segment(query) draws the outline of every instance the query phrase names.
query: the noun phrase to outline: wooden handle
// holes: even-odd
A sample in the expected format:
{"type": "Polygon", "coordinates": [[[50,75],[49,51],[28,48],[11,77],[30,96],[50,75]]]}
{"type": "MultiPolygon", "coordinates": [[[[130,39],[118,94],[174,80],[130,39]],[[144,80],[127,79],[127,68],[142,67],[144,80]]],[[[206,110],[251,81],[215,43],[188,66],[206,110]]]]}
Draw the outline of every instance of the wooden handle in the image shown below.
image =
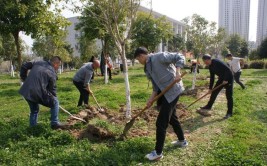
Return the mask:
{"type": "MultiPolygon", "coordinates": [[[[181,78],[178,80],[173,81],[173,82],[164,89],[161,93],[154,97],[154,98],[151,105],[156,101],[169,90],[177,83],[180,82],[182,77],[186,74],[187,74],[187,72],[184,72],[181,74],[181,78]]],[[[147,109],[149,108],[147,106],[143,108],[138,114],[133,117],[133,119],[134,119],[139,116],[147,109]]]]}
{"type": "Polygon", "coordinates": [[[71,116],[74,116],[72,114],[63,108],[64,107],[59,106],[59,109],[60,107],[62,111],[63,109],[63,111],[71,116]]]}
{"type": "MultiPolygon", "coordinates": [[[[181,81],[181,79],[177,80],[174,81],[169,85],[159,94],[153,99],[152,104],[156,101],[169,90],[177,83],[181,81]]],[[[182,72],[181,78],[187,73],[188,72],[184,72],[183,74],[182,72]]]]}
{"type": "Polygon", "coordinates": [[[96,99],[93,93],[91,93],[91,94],[94,99],[96,103],[99,108],[100,110],[101,108],[96,99]]]}
{"type": "MultiPolygon", "coordinates": [[[[208,92],[202,96],[190,104],[185,108],[187,108],[194,104],[198,101],[200,100],[209,94],[211,94],[208,92]]],[[[227,84],[223,84],[223,83],[219,85],[211,90],[211,93],[219,88],[227,84]]]]}
{"type": "Polygon", "coordinates": [[[77,117],[73,115],[62,107],[60,106],[58,107],[64,111],[64,112],[68,114],[73,118],[81,121],[86,122],[84,119],[77,117]]]}

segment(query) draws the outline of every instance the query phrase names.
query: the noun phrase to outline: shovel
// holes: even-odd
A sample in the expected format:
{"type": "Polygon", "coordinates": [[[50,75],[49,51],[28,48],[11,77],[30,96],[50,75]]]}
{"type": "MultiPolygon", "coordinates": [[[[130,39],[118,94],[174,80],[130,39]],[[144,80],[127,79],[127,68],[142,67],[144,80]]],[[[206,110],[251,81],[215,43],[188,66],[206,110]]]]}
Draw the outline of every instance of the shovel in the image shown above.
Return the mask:
{"type": "MultiPolygon", "coordinates": [[[[135,121],[135,119],[141,115],[144,111],[148,109],[148,108],[146,105],[142,110],[129,121],[126,124],[122,134],[121,137],[122,138],[126,137],[126,135],[129,130],[133,125],[135,121]]],[[[159,94],[153,99],[152,104],[156,101],[170,89],[178,82],[182,80],[180,79],[175,81],[174,81],[169,85],[159,94]]],[[[181,79],[186,73],[188,72],[184,72],[183,74],[182,72],[181,79]]]]}
{"type": "Polygon", "coordinates": [[[225,85],[226,84],[221,83],[223,84],[218,85],[218,86],[213,88],[211,91],[212,92],[208,92],[196,100],[190,104],[185,108],[183,109],[186,109],[194,104],[209,94],[221,87],[225,85]]]}
{"type": "Polygon", "coordinates": [[[58,107],[64,111],[64,112],[68,114],[73,118],[81,121],[87,123],[84,119],[77,117],[73,115],[62,107],[60,106],[58,107]]]}
{"type": "Polygon", "coordinates": [[[94,100],[96,103],[99,109],[99,112],[104,112],[104,109],[100,107],[100,106],[95,97],[93,93],[90,93],[94,99],[94,100]]]}
{"type": "Polygon", "coordinates": [[[186,107],[182,109],[182,110],[184,113],[186,108],[187,109],[194,104],[208,95],[219,88],[225,85],[227,85],[223,83],[219,85],[218,86],[213,88],[211,91],[212,92],[208,92],[202,96],[197,99],[186,107]]]}

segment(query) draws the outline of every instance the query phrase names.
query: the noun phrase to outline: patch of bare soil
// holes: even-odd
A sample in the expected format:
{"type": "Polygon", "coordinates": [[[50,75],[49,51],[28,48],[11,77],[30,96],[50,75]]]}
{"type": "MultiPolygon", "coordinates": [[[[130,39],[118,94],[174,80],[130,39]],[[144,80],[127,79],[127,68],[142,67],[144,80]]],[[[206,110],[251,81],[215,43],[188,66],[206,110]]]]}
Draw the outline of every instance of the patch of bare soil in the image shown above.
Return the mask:
{"type": "Polygon", "coordinates": [[[78,130],[74,130],[70,132],[78,139],[83,139],[96,140],[113,139],[115,138],[115,135],[111,132],[103,128],[97,127],[93,125],[89,124],[88,124],[86,129],[80,131],[78,130]]]}
{"type": "MultiPolygon", "coordinates": [[[[120,134],[115,134],[108,130],[104,128],[90,124],[90,120],[97,118],[101,120],[106,121],[109,125],[113,125],[122,129],[121,133],[126,124],[128,119],[125,118],[125,109],[123,105],[120,105],[121,108],[117,111],[108,110],[108,109],[103,107],[104,111],[99,112],[97,108],[92,107],[91,109],[85,109],[74,115],[75,116],[84,119],[87,123],[87,127],[83,129],[69,129],[70,132],[75,138],[80,139],[99,140],[114,139],[120,136],[120,134]]],[[[132,127],[127,134],[127,138],[146,136],[149,136],[155,133],[155,125],[158,114],[157,108],[155,107],[145,111],[136,119],[135,123],[132,127]],[[144,126],[138,126],[139,123],[144,126]]],[[[176,106],[177,110],[177,115],[180,121],[187,118],[191,116],[192,112],[191,110],[187,110],[185,104],[179,102],[176,106]]],[[[203,89],[206,89],[206,87],[197,87],[193,94],[200,97],[203,93],[203,89]]],[[[68,119],[68,123],[73,126],[77,123],[81,123],[81,121],[71,118],[68,119]]],[[[137,108],[136,110],[132,110],[132,115],[134,116],[142,110],[137,108]]],[[[173,131],[168,129],[169,133],[173,131]]]]}

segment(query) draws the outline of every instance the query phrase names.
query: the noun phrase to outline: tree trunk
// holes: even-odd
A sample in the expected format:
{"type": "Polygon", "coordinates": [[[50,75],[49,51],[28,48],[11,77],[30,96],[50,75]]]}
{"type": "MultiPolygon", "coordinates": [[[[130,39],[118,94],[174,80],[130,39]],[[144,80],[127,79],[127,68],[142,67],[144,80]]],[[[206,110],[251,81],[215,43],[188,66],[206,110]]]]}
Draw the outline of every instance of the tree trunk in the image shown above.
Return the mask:
{"type": "Polygon", "coordinates": [[[13,63],[12,65],[12,60],[10,60],[10,64],[11,74],[10,72],[11,76],[11,77],[15,77],[13,63]]]}
{"type": "Polygon", "coordinates": [[[18,69],[19,71],[22,64],[21,53],[21,52],[19,40],[19,31],[18,31],[16,32],[15,32],[12,34],[15,40],[15,43],[17,50],[18,66],[18,69]]]}
{"type": "Polygon", "coordinates": [[[194,74],[192,84],[192,89],[195,89],[196,77],[197,70],[198,68],[198,64],[196,64],[196,66],[194,70],[194,74]]]}
{"type": "Polygon", "coordinates": [[[125,45],[123,44],[121,44],[121,58],[123,65],[124,80],[125,84],[126,100],[126,118],[131,118],[131,106],[130,89],[128,74],[128,70],[127,61],[125,54],[125,45]]]}
{"type": "Polygon", "coordinates": [[[104,73],[105,77],[104,75],[105,83],[106,85],[108,82],[107,68],[107,63],[105,63],[105,73],[104,71],[105,75],[104,73]]]}

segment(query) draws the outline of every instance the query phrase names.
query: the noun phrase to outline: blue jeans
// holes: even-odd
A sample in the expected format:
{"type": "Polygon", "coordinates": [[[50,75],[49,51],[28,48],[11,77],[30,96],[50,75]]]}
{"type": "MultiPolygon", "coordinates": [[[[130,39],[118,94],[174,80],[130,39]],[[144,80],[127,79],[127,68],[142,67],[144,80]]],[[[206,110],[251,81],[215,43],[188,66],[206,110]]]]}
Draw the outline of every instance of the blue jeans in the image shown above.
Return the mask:
{"type": "MultiPolygon", "coordinates": [[[[37,125],[39,109],[39,104],[28,100],[25,101],[27,101],[30,108],[30,126],[34,126],[37,125]]],[[[56,97],[55,99],[54,97],[54,105],[50,110],[51,116],[50,121],[51,119],[51,125],[55,125],[59,124],[58,116],[59,108],[59,102],[56,97]]]]}

